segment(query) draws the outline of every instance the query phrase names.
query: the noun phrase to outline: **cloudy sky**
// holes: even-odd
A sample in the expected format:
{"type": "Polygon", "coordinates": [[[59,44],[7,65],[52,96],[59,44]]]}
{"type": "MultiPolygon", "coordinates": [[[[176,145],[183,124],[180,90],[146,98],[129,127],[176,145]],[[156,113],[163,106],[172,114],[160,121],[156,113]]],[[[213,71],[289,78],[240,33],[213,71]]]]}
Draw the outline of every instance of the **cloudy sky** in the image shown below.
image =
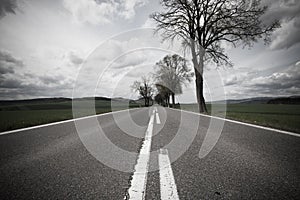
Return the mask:
{"type": "MultiPolygon", "coordinates": [[[[134,98],[138,97],[130,88],[131,84],[142,76],[153,72],[155,63],[165,55],[176,52],[181,53],[179,45],[175,44],[161,43],[158,35],[154,36],[151,28],[154,24],[149,18],[150,14],[161,9],[159,0],[15,0],[0,0],[0,99],[22,99],[44,97],[100,96],[134,98]]],[[[205,95],[208,100],[235,99],[262,96],[283,96],[300,95],[300,0],[263,0],[264,4],[268,5],[269,9],[262,20],[266,22],[279,19],[282,26],[272,34],[272,42],[266,46],[260,41],[250,49],[235,48],[227,47],[227,51],[231,60],[235,65],[231,68],[221,67],[217,69],[213,66],[207,66],[205,70],[206,86],[205,95]]],[[[195,102],[194,83],[192,82],[178,98],[182,102],[195,102]]]]}

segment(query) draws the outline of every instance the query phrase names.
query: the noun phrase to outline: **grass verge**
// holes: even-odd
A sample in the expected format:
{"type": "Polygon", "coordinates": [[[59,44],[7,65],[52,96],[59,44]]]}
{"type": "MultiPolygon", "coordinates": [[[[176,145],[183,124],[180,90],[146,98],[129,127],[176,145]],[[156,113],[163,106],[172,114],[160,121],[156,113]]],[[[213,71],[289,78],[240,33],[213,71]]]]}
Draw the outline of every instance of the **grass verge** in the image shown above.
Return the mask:
{"type": "MultiPolygon", "coordinates": [[[[293,132],[300,133],[300,105],[294,105],[272,104],[227,104],[226,107],[226,113],[222,112],[212,114],[215,116],[226,116],[226,118],[253,124],[269,127],[293,132]]],[[[182,104],[181,109],[189,111],[197,112],[197,106],[194,104],[182,104]]],[[[212,105],[208,104],[208,111],[211,115],[212,105]]],[[[219,107],[223,105],[214,105],[212,106],[219,107]]]]}
{"type": "MultiPolygon", "coordinates": [[[[5,105],[0,105],[0,132],[18,129],[28,127],[54,122],[71,119],[73,118],[72,108],[72,104],[71,100],[66,102],[42,103],[33,103],[5,105]]],[[[112,111],[110,102],[98,100],[95,103],[95,108],[96,114],[100,114],[110,112],[112,111]]],[[[128,105],[124,103],[119,103],[121,104],[113,107],[113,111],[128,109],[128,105]]],[[[84,112],[84,108],[83,111],[80,115],[80,118],[91,114],[84,112]]],[[[139,107],[139,104],[130,104],[129,106],[130,108],[139,107]]]]}

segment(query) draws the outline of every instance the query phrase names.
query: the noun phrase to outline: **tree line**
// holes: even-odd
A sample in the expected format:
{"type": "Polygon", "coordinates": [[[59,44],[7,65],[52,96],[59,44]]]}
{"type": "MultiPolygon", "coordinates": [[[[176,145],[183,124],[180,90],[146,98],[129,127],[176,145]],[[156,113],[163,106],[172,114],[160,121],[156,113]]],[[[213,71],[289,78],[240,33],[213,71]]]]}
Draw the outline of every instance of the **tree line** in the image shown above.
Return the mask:
{"type": "MultiPolygon", "coordinates": [[[[221,43],[226,43],[235,47],[239,45],[249,46],[261,39],[266,43],[270,42],[271,33],[280,26],[279,21],[274,21],[267,23],[262,22],[261,18],[267,10],[267,6],[262,6],[260,0],[252,0],[250,5],[248,0],[161,0],[163,11],[151,14],[151,18],[155,21],[157,26],[156,31],[163,39],[172,42],[175,40],[181,41],[183,50],[191,54],[195,79],[196,93],[199,112],[206,114],[207,110],[203,92],[204,94],[204,66],[210,63],[214,63],[218,66],[231,66],[232,64],[221,43]]],[[[156,64],[160,67],[156,74],[156,87],[159,92],[156,98],[158,100],[165,99],[168,105],[170,95],[174,101],[174,95],[182,93],[182,84],[191,80],[191,72],[187,70],[180,80],[175,78],[175,69],[170,70],[174,77],[163,70],[170,69],[171,63],[173,67],[173,56],[169,56],[156,64]],[[164,82],[167,80],[172,82],[164,82]]],[[[145,83],[148,82],[144,80],[141,82],[137,82],[136,86],[140,85],[138,90],[143,97],[150,98],[150,94],[145,83]],[[141,93],[141,89],[145,89],[143,96],[141,93]]],[[[185,62],[184,58],[176,58],[178,63],[185,62]]]]}
{"type": "Polygon", "coordinates": [[[186,59],[176,54],[172,55],[167,55],[161,60],[155,64],[155,72],[151,74],[148,78],[143,76],[140,81],[135,81],[131,87],[144,99],[144,105],[149,107],[150,103],[154,101],[161,105],[171,107],[175,107],[175,95],[182,94],[183,90],[183,86],[185,86],[192,81],[194,74],[188,66],[186,59]],[[171,105],[170,98],[173,100],[171,105]]]}

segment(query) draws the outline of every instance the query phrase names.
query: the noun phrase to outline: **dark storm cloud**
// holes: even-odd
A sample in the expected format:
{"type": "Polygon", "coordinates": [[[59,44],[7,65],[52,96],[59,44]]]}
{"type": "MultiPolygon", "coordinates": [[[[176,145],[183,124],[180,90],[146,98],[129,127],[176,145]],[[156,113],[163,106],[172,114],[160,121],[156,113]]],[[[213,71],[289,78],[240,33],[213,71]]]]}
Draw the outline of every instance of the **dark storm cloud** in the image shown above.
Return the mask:
{"type": "Polygon", "coordinates": [[[3,82],[0,81],[0,89],[1,99],[24,99],[28,98],[49,97],[53,97],[57,96],[62,97],[70,97],[72,94],[72,85],[67,83],[59,84],[61,85],[50,86],[35,84],[26,84],[19,80],[6,80],[3,82]]]}
{"type": "Polygon", "coordinates": [[[15,14],[15,11],[17,7],[17,0],[0,0],[0,18],[4,17],[7,13],[11,13],[15,14]]]}
{"type": "Polygon", "coordinates": [[[268,9],[265,15],[264,14],[263,20],[266,22],[270,22],[274,20],[274,19],[281,20],[285,19],[288,20],[292,20],[292,19],[300,16],[300,12],[299,14],[300,8],[300,1],[298,0],[264,0],[262,4],[268,6],[268,9]]]}
{"type": "Polygon", "coordinates": [[[1,76],[0,83],[0,88],[11,89],[22,88],[23,86],[22,87],[22,83],[21,81],[17,79],[13,79],[2,77],[1,76]]]}
{"type": "Polygon", "coordinates": [[[24,66],[22,60],[16,58],[10,53],[6,51],[2,50],[0,50],[0,73],[1,75],[6,74],[14,73],[16,71],[13,69],[24,66]]]}
{"type": "Polygon", "coordinates": [[[9,52],[4,50],[0,50],[0,62],[6,63],[7,64],[11,64],[15,66],[22,66],[25,64],[22,61],[22,60],[16,58],[9,52]]]}
{"type": "Polygon", "coordinates": [[[46,75],[41,76],[29,74],[13,74],[10,76],[0,75],[0,89],[1,99],[17,99],[32,98],[43,97],[64,96],[71,96],[73,83],[72,80],[66,78],[61,75],[52,75],[54,76],[46,75]]]}
{"type": "Polygon", "coordinates": [[[271,48],[276,50],[289,48],[300,43],[300,34],[299,36],[300,28],[300,0],[263,0],[263,4],[268,6],[268,10],[262,19],[264,23],[268,24],[275,20],[279,20],[282,26],[274,32],[271,45],[271,48]]]}
{"type": "Polygon", "coordinates": [[[0,87],[1,99],[22,99],[39,97],[44,96],[55,96],[53,92],[51,92],[51,90],[42,86],[35,84],[18,85],[16,84],[21,83],[17,80],[8,80],[5,82],[11,82],[9,86],[5,86],[0,84],[0,87]]]}
{"type": "Polygon", "coordinates": [[[0,74],[3,74],[14,73],[14,70],[12,68],[5,65],[3,65],[5,64],[0,61],[0,74]]]}

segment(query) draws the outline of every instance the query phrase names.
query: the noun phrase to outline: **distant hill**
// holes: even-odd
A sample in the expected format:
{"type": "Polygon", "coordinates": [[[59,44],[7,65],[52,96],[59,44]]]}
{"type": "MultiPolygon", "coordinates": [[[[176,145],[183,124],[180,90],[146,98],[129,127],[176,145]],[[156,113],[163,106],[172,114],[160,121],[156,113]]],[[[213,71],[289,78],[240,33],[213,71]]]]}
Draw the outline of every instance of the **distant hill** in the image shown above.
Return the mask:
{"type": "Polygon", "coordinates": [[[239,99],[230,99],[228,100],[214,101],[210,103],[221,104],[265,104],[270,100],[274,98],[271,97],[257,97],[253,98],[239,99]]]}
{"type": "Polygon", "coordinates": [[[2,106],[7,105],[24,104],[39,104],[44,103],[42,104],[49,103],[57,103],[71,101],[73,100],[69,98],[57,97],[59,98],[42,98],[32,99],[16,100],[0,100],[1,107],[2,106]]]}
{"type": "Polygon", "coordinates": [[[118,98],[114,98],[110,99],[113,101],[124,102],[136,103],[136,100],[133,100],[120,97],[116,97],[118,98]]]}
{"type": "MultiPolygon", "coordinates": [[[[14,100],[0,100],[1,105],[9,105],[18,103],[22,104],[45,103],[56,103],[72,101],[72,99],[70,98],[59,97],[55,97],[53,98],[40,98],[32,99],[14,100]]],[[[131,101],[129,102],[133,102],[136,100],[127,99],[120,97],[116,98],[102,97],[84,97],[80,98],[77,98],[73,100],[92,100],[92,99],[104,101],[115,101],[126,102],[131,101]]]]}
{"type": "Polygon", "coordinates": [[[74,99],[76,100],[91,100],[95,99],[97,101],[110,101],[125,102],[135,102],[135,100],[128,99],[120,97],[113,98],[105,97],[85,97],[81,98],[74,99]]]}
{"type": "Polygon", "coordinates": [[[293,96],[289,97],[260,97],[241,99],[233,99],[217,101],[210,102],[208,103],[221,104],[300,104],[300,96],[293,96]]]}
{"type": "MultiPolygon", "coordinates": [[[[292,96],[288,97],[260,97],[241,99],[235,99],[223,100],[219,101],[207,102],[209,104],[213,103],[216,104],[300,104],[300,96],[292,96]]],[[[35,99],[13,100],[0,100],[0,107],[7,106],[25,105],[46,104],[62,104],[66,103],[71,106],[72,98],[67,98],[60,97],[56,98],[39,98],[35,99]]],[[[132,104],[142,104],[142,106],[144,102],[143,99],[134,100],[122,98],[122,97],[113,98],[105,97],[85,97],[81,98],[77,98],[73,100],[77,100],[82,101],[86,100],[90,100],[94,99],[100,103],[103,102],[107,102],[107,103],[111,101],[117,102],[124,103],[128,102],[132,104]]]]}

